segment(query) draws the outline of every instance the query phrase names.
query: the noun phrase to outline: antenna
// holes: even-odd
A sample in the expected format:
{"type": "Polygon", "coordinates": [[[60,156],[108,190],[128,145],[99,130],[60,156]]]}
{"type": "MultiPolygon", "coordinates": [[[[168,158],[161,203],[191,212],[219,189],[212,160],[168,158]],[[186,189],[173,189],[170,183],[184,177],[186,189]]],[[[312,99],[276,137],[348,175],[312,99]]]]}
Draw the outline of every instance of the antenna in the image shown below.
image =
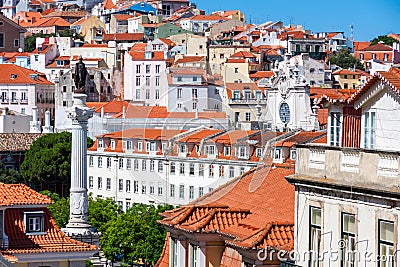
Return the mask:
{"type": "Polygon", "coordinates": [[[353,25],[349,25],[350,29],[350,40],[353,41],[354,41],[354,29],[353,25]]]}

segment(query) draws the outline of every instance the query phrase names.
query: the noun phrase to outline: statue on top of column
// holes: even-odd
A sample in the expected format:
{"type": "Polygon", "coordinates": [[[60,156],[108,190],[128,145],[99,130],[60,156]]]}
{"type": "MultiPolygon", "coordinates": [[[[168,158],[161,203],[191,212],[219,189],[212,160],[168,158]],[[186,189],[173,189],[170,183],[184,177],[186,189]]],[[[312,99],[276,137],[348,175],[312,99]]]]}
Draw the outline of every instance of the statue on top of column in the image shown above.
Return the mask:
{"type": "Polygon", "coordinates": [[[86,78],[88,74],[87,70],[84,63],[83,64],[83,59],[81,55],[79,58],[79,61],[76,63],[74,80],[75,86],[74,94],[75,93],[85,93],[85,90],[86,78]]]}

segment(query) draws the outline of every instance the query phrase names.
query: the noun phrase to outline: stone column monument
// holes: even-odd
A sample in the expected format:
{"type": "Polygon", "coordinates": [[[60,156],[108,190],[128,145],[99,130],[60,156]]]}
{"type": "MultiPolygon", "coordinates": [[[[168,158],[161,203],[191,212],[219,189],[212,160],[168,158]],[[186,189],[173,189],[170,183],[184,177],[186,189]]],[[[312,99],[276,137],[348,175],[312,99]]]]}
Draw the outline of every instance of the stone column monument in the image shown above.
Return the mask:
{"type": "Polygon", "coordinates": [[[87,183],[87,129],[88,119],[92,117],[95,109],[91,109],[86,106],[86,95],[84,92],[86,76],[87,72],[84,64],[81,58],[76,67],[75,84],[78,86],[73,94],[73,106],[67,110],[67,115],[72,121],[72,130],[71,175],[70,202],[70,218],[66,228],[62,230],[69,235],[88,236],[92,235],[90,224],[88,222],[88,206],[87,183]]]}

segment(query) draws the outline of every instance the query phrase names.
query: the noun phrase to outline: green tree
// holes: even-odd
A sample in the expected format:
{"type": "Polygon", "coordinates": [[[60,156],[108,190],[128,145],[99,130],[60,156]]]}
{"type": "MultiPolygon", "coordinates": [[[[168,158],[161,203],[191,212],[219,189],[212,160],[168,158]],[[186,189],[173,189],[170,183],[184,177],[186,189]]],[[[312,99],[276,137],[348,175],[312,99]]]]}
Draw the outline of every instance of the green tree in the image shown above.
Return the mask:
{"type": "Polygon", "coordinates": [[[46,195],[52,199],[54,203],[50,205],[49,206],[48,208],[51,213],[57,224],[60,228],[64,228],[68,222],[69,218],[69,198],[60,198],[60,196],[56,193],[51,192],[47,190],[39,192],[42,193],[40,194],[46,195]]]}
{"type": "MultiPolygon", "coordinates": [[[[56,133],[44,135],[33,142],[29,150],[25,154],[24,160],[20,168],[21,175],[27,183],[32,183],[37,185],[43,182],[58,181],[64,182],[68,185],[71,174],[71,155],[72,135],[68,132],[63,132],[59,133],[56,133]]],[[[90,138],[87,140],[88,147],[92,146],[93,142],[90,138]]]]}
{"type": "Polygon", "coordinates": [[[373,45],[376,44],[382,41],[383,43],[387,45],[392,46],[392,45],[394,42],[398,42],[397,40],[391,37],[385,36],[386,35],[382,35],[377,37],[376,37],[370,41],[372,46],[373,45]]]}
{"type": "Polygon", "coordinates": [[[364,70],[364,68],[360,61],[356,58],[350,54],[349,50],[345,49],[341,49],[337,54],[333,55],[329,58],[329,62],[338,66],[339,66],[344,69],[353,68],[354,66],[358,69],[364,70]]]}
{"type": "Polygon", "coordinates": [[[89,214],[88,219],[91,226],[96,227],[98,231],[103,232],[107,229],[107,224],[115,219],[118,215],[122,213],[121,207],[115,203],[112,199],[108,198],[107,199],[97,198],[93,199],[92,196],[89,196],[89,201],[88,210],[89,214]]]}
{"type": "Polygon", "coordinates": [[[150,263],[154,263],[157,261],[161,254],[164,243],[166,232],[162,226],[156,222],[162,218],[159,214],[161,212],[171,208],[171,206],[163,206],[155,207],[152,205],[138,204],[134,204],[127,212],[122,214],[108,224],[107,229],[100,240],[101,248],[108,259],[121,259],[123,262],[132,264],[134,261],[145,260],[150,263]]]}
{"type": "Polygon", "coordinates": [[[0,182],[8,184],[17,183],[23,180],[21,176],[20,173],[12,169],[6,169],[4,168],[2,163],[0,161],[0,182]]]}

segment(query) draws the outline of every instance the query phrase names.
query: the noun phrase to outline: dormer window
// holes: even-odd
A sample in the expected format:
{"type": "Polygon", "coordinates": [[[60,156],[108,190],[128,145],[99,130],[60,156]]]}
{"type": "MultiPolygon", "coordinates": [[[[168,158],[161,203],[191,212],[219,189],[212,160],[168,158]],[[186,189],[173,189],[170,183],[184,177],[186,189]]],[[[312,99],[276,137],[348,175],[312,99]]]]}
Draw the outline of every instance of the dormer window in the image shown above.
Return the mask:
{"type": "Polygon", "coordinates": [[[186,145],[184,144],[180,144],[179,147],[179,152],[182,153],[186,153],[186,145]]]}
{"type": "Polygon", "coordinates": [[[274,159],[281,159],[282,151],[282,149],[280,148],[275,148],[274,153],[274,159]]]}
{"type": "Polygon", "coordinates": [[[245,91],[245,95],[244,93],[245,99],[251,99],[251,91],[245,91]]]}
{"type": "Polygon", "coordinates": [[[156,142],[154,141],[150,142],[146,142],[146,151],[148,152],[152,151],[156,151],[156,142]]]}
{"type": "Polygon", "coordinates": [[[101,137],[99,140],[98,138],[98,147],[99,149],[104,148],[104,141],[101,137]]]}
{"type": "Polygon", "coordinates": [[[29,212],[24,212],[25,231],[28,235],[31,234],[45,234],[44,227],[44,212],[42,211],[31,211],[29,212]]]}
{"type": "Polygon", "coordinates": [[[143,143],[142,142],[138,142],[137,147],[138,151],[142,151],[143,149],[143,143]]]}
{"type": "Polygon", "coordinates": [[[291,160],[296,160],[297,156],[297,151],[295,150],[291,150],[290,155],[291,160]]]}
{"type": "Polygon", "coordinates": [[[126,142],[126,149],[128,150],[132,150],[132,142],[133,141],[129,140],[127,141],[126,142]]]}
{"type": "Polygon", "coordinates": [[[262,148],[256,148],[256,157],[260,158],[262,155],[262,148]]]}
{"type": "Polygon", "coordinates": [[[246,147],[242,146],[241,146],[237,149],[239,149],[238,154],[238,158],[246,158],[246,147]]]}
{"type": "Polygon", "coordinates": [[[64,60],[57,60],[56,62],[56,66],[64,66],[65,64],[64,65],[64,60]]]}
{"type": "Polygon", "coordinates": [[[13,80],[17,78],[17,74],[11,74],[11,79],[13,80]]]}
{"type": "Polygon", "coordinates": [[[116,144],[115,140],[111,140],[111,150],[115,150],[116,144]]]}
{"type": "Polygon", "coordinates": [[[226,156],[230,156],[231,152],[231,147],[227,146],[225,146],[224,149],[224,155],[226,156]]]}
{"type": "Polygon", "coordinates": [[[214,155],[215,153],[215,146],[213,145],[210,145],[206,146],[206,154],[209,155],[214,155]]]}
{"type": "Polygon", "coordinates": [[[233,99],[236,100],[240,99],[240,91],[234,91],[233,94],[233,99]]]}

